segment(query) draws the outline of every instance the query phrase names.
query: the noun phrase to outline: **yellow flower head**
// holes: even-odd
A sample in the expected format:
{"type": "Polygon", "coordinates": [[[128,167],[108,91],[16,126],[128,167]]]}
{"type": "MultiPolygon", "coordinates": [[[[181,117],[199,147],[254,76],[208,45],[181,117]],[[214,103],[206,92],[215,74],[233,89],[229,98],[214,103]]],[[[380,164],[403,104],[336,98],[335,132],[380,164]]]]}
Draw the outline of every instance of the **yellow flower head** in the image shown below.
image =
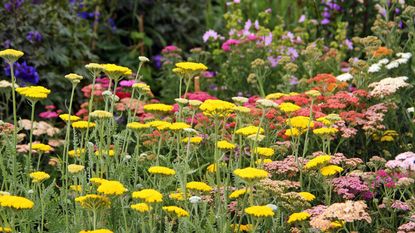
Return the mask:
{"type": "Polygon", "coordinates": [[[32,201],[26,198],[18,196],[8,195],[2,195],[4,196],[0,196],[0,206],[3,207],[11,208],[19,210],[22,209],[29,209],[33,208],[34,204],[32,201]]]}
{"type": "Polygon", "coordinates": [[[109,180],[107,180],[102,178],[94,177],[92,178],[90,178],[90,182],[97,185],[100,185],[105,182],[109,180]]]}
{"type": "Polygon", "coordinates": [[[132,70],[126,67],[120,66],[113,64],[103,64],[102,67],[103,67],[103,71],[107,74],[110,79],[118,80],[121,76],[128,76],[132,74],[132,70]]]}
{"type": "Polygon", "coordinates": [[[302,132],[298,129],[296,128],[290,128],[286,130],[284,134],[289,137],[296,137],[300,135],[301,135],[302,132]]]}
{"type": "Polygon", "coordinates": [[[68,172],[72,174],[74,174],[79,173],[83,171],[85,167],[82,165],[75,164],[72,164],[68,165],[68,172]]]}
{"type": "Polygon", "coordinates": [[[127,190],[121,182],[117,181],[109,180],[111,181],[105,181],[98,187],[97,192],[100,193],[107,195],[120,195],[126,192],[127,190]]]}
{"type": "Polygon", "coordinates": [[[147,203],[137,203],[139,204],[135,204],[131,205],[131,208],[136,211],[142,213],[148,212],[152,209],[151,208],[147,203]]]}
{"type": "Polygon", "coordinates": [[[315,195],[312,194],[308,192],[299,192],[298,194],[304,199],[307,201],[312,201],[316,198],[315,195]]]}
{"type": "Polygon", "coordinates": [[[75,150],[70,150],[68,153],[69,157],[80,157],[80,155],[86,152],[85,148],[78,148],[75,150]]]}
{"type": "Polygon", "coordinates": [[[175,64],[176,68],[179,68],[180,70],[180,72],[191,73],[204,71],[208,69],[205,65],[201,63],[189,62],[180,62],[175,64]]]}
{"type": "Polygon", "coordinates": [[[31,101],[36,101],[46,99],[48,95],[49,95],[51,91],[48,89],[44,87],[40,86],[30,86],[26,87],[22,87],[16,88],[16,92],[23,96],[31,101]]]}
{"type": "Polygon", "coordinates": [[[200,144],[203,140],[203,138],[198,136],[194,137],[187,137],[183,139],[182,140],[183,143],[188,143],[190,139],[190,143],[193,144],[200,144]]]}
{"type": "Polygon", "coordinates": [[[313,133],[319,136],[328,136],[336,134],[338,131],[338,129],[336,128],[317,128],[319,129],[315,129],[314,128],[313,133]]]}
{"type": "Polygon", "coordinates": [[[330,155],[320,155],[308,161],[304,167],[306,168],[304,169],[309,169],[314,168],[318,166],[321,166],[326,164],[330,161],[331,157],[330,155]]]}
{"type": "Polygon", "coordinates": [[[299,213],[294,213],[290,215],[288,221],[286,222],[291,223],[298,222],[306,220],[311,216],[309,213],[305,212],[297,212],[299,213]]]}
{"type": "MultiPolygon", "coordinates": [[[[216,171],[216,164],[211,164],[207,167],[207,171],[211,173],[215,173],[216,171]]],[[[226,167],[226,163],[223,162],[218,165],[221,167],[226,167]]]]}
{"type": "Polygon", "coordinates": [[[221,140],[217,142],[217,148],[224,150],[232,150],[236,148],[236,145],[225,140],[221,140]]]}
{"type": "Polygon", "coordinates": [[[16,50],[12,49],[8,49],[0,51],[0,57],[6,60],[7,63],[11,64],[15,62],[21,57],[25,54],[21,51],[16,50]]]}
{"type": "Polygon", "coordinates": [[[273,162],[273,160],[269,159],[257,159],[255,162],[255,164],[260,165],[261,164],[265,164],[273,162]]]}
{"type": "Polygon", "coordinates": [[[174,213],[176,216],[180,218],[181,217],[186,217],[190,216],[189,212],[188,212],[185,210],[179,207],[175,206],[163,206],[162,209],[166,212],[170,213],[174,213]]]}
{"type": "Polygon", "coordinates": [[[282,97],[287,96],[287,94],[281,93],[273,93],[269,94],[264,98],[272,100],[276,100],[282,97]]]}
{"type": "Polygon", "coordinates": [[[266,157],[270,157],[274,155],[275,153],[274,149],[265,147],[257,147],[254,149],[254,153],[258,154],[260,156],[266,157]]]}
{"type": "Polygon", "coordinates": [[[232,192],[229,196],[230,199],[236,199],[240,197],[248,192],[247,189],[238,189],[240,190],[236,190],[232,192]]]}
{"type": "Polygon", "coordinates": [[[248,136],[253,135],[255,134],[255,136],[258,132],[259,130],[259,134],[263,134],[265,129],[254,126],[251,125],[251,126],[244,127],[237,130],[235,133],[238,135],[248,136]]]}
{"type": "Polygon", "coordinates": [[[40,171],[35,171],[37,172],[33,172],[29,174],[30,178],[31,178],[33,183],[40,183],[50,178],[50,175],[44,172],[40,171]]]}
{"type": "Polygon", "coordinates": [[[154,104],[148,104],[144,106],[144,111],[148,112],[161,113],[168,113],[172,111],[173,110],[173,106],[171,105],[169,105],[158,103],[154,104]]]}
{"type": "Polygon", "coordinates": [[[109,119],[113,117],[113,114],[110,112],[102,110],[96,110],[92,112],[91,111],[90,115],[92,118],[101,119],[109,119]]]}
{"type": "Polygon", "coordinates": [[[147,203],[155,203],[162,202],[163,200],[163,196],[159,191],[152,189],[144,189],[140,191],[133,192],[132,197],[135,198],[144,200],[147,203]]]}
{"type": "Polygon", "coordinates": [[[288,102],[283,102],[285,103],[281,103],[278,107],[280,110],[286,113],[291,113],[297,111],[301,109],[301,107],[295,104],[288,102]]]}
{"type": "Polygon", "coordinates": [[[95,230],[83,230],[78,233],[112,233],[114,232],[108,229],[97,229],[95,230]]]}
{"type": "Polygon", "coordinates": [[[171,193],[169,194],[169,198],[175,200],[179,201],[183,201],[185,198],[184,199],[184,194],[181,192],[177,192],[175,193],[171,193]]]}
{"type": "Polygon", "coordinates": [[[176,174],[175,170],[171,169],[167,167],[159,166],[153,166],[148,169],[148,171],[149,173],[154,174],[164,175],[169,176],[174,175],[176,174]]]}
{"type": "Polygon", "coordinates": [[[49,153],[47,152],[53,151],[53,147],[52,147],[49,145],[48,145],[41,143],[35,143],[37,144],[32,144],[32,150],[34,150],[38,152],[49,153]]]}
{"type": "Polygon", "coordinates": [[[71,73],[66,75],[65,74],[65,78],[72,82],[72,84],[78,84],[83,78],[83,76],[77,74],[71,73]]]}
{"type": "Polygon", "coordinates": [[[86,121],[76,121],[71,124],[73,128],[81,130],[84,130],[88,128],[93,128],[97,125],[95,123],[86,121]]]}
{"type": "Polygon", "coordinates": [[[105,196],[93,194],[89,194],[75,198],[75,202],[77,202],[79,203],[81,207],[88,209],[94,210],[102,208],[108,208],[110,205],[111,204],[109,198],[105,196]]]}
{"type": "Polygon", "coordinates": [[[190,190],[194,190],[206,192],[209,192],[213,190],[213,188],[205,183],[204,182],[200,182],[192,181],[193,182],[189,182],[186,184],[186,188],[190,190]]]}
{"type": "Polygon", "coordinates": [[[148,129],[150,126],[149,124],[145,124],[137,122],[130,122],[132,123],[128,123],[127,126],[128,129],[139,131],[144,129],[148,129]]]}
{"type": "Polygon", "coordinates": [[[270,217],[274,216],[274,213],[272,208],[268,206],[250,206],[252,207],[245,208],[244,211],[245,213],[254,217],[270,217]]]}
{"type": "Polygon", "coordinates": [[[73,115],[71,115],[69,119],[69,114],[61,114],[60,113],[59,118],[66,122],[70,120],[71,122],[75,122],[80,120],[81,119],[77,116],[73,115]]]}
{"type": "Polygon", "coordinates": [[[199,107],[199,108],[203,113],[205,115],[211,117],[221,117],[221,118],[229,116],[230,113],[232,113],[235,106],[235,104],[226,101],[220,100],[216,100],[208,99],[203,102],[199,107]]]}
{"type": "Polygon", "coordinates": [[[310,91],[306,91],[305,94],[310,97],[317,97],[321,95],[321,93],[319,91],[315,90],[308,90],[310,91]]]}
{"type": "Polygon", "coordinates": [[[147,93],[151,92],[151,90],[150,86],[144,83],[134,83],[132,86],[132,88],[138,89],[140,93],[147,93]]]}
{"type": "Polygon", "coordinates": [[[235,106],[233,109],[234,112],[244,114],[249,114],[251,111],[251,109],[247,107],[241,106],[235,106]]]}
{"type": "Polygon", "coordinates": [[[105,68],[101,65],[96,63],[90,63],[84,66],[86,67],[84,68],[88,69],[88,70],[96,75],[103,71],[104,69],[105,68]]]}
{"type": "Polygon", "coordinates": [[[107,150],[109,151],[103,150],[100,151],[100,150],[95,151],[94,154],[97,156],[103,155],[105,156],[114,157],[115,153],[116,152],[112,149],[107,150]]]}
{"type": "Polygon", "coordinates": [[[292,127],[300,129],[307,129],[308,127],[313,128],[314,126],[314,122],[311,121],[309,117],[301,116],[295,116],[297,117],[293,117],[286,120],[287,124],[292,127]]]}
{"type": "Polygon", "coordinates": [[[251,167],[246,167],[248,168],[239,169],[235,169],[233,172],[234,174],[244,180],[250,181],[254,180],[258,180],[263,179],[268,177],[268,172],[262,169],[253,168],[251,167]]]}
{"type": "Polygon", "coordinates": [[[320,173],[324,176],[330,176],[334,175],[343,171],[344,169],[338,166],[334,165],[329,165],[324,167],[323,166],[320,170],[320,173]]]}
{"type": "Polygon", "coordinates": [[[253,227],[252,224],[244,224],[246,225],[240,224],[242,225],[231,224],[231,228],[233,229],[233,232],[251,232],[253,227]]]}
{"type": "Polygon", "coordinates": [[[12,229],[8,227],[0,227],[0,232],[7,233],[11,233],[12,231],[12,229]]]}
{"type": "Polygon", "coordinates": [[[191,126],[183,122],[174,122],[176,123],[172,123],[169,127],[170,130],[177,131],[182,130],[187,128],[191,128],[191,126]]]}
{"type": "Polygon", "coordinates": [[[70,185],[70,190],[77,192],[81,192],[82,190],[82,186],[80,185],[70,185]]]}

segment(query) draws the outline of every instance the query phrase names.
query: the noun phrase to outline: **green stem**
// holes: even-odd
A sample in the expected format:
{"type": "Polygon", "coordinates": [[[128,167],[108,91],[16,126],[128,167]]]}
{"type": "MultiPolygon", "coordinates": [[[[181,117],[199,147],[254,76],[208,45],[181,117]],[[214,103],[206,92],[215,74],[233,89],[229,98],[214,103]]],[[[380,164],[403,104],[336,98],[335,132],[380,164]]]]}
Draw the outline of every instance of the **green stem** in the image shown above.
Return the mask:
{"type": "Polygon", "coordinates": [[[27,164],[26,171],[27,175],[30,171],[31,169],[32,149],[33,131],[34,118],[35,106],[37,101],[33,101],[31,105],[32,105],[31,114],[31,123],[29,139],[29,155],[27,159],[27,164]]]}
{"type": "Polygon", "coordinates": [[[17,151],[16,147],[17,145],[17,113],[16,102],[15,85],[15,81],[14,68],[12,63],[9,63],[11,76],[12,82],[12,92],[13,112],[13,125],[14,123],[13,132],[13,145],[14,143],[13,149],[12,168],[12,174],[11,191],[14,192],[14,188],[17,184],[17,157],[16,159],[17,151]]]}

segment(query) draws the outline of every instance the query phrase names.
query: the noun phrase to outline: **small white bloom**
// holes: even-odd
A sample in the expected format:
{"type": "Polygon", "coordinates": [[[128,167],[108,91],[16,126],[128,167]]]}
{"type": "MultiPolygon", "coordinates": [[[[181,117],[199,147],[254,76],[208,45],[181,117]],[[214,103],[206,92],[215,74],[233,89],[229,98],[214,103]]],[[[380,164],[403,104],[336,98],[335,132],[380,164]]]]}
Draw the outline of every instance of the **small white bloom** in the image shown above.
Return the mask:
{"type": "Polygon", "coordinates": [[[132,156],[128,154],[126,156],[125,154],[125,159],[128,160],[132,158],[132,156]]]}
{"type": "Polygon", "coordinates": [[[143,56],[139,56],[139,61],[144,63],[145,62],[149,62],[150,61],[147,57],[143,56]]]}
{"type": "Polygon", "coordinates": [[[235,103],[242,104],[248,102],[249,99],[245,97],[232,97],[232,99],[235,103]]]}
{"type": "Polygon", "coordinates": [[[29,194],[33,194],[34,192],[34,190],[32,189],[30,189],[26,192],[29,194]]]}
{"type": "Polygon", "coordinates": [[[409,59],[405,58],[400,58],[394,61],[398,62],[400,64],[406,64],[407,63],[409,59]]]}
{"type": "Polygon", "coordinates": [[[389,59],[385,58],[380,60],[379,60],[377,64],[382,65],[387,65],[385,64],[389,63],[389,59]]]}
{"type": "Polygon", "coordinates": [[[395,61],[392,61],[388,64],[385,66],[388,70],[399,67],[399,63],[400,64],[397,60],[393,60],[395,61]]]}
{"type": "Polygon", "coordinates": [[[259,135],[253,134],[251,136],[250,134],[247,138],[248,140],[260,142],[265,138],[265,136],[260,134],[259,135]]]}
{"type": "Polygon", "coordinates": [[[183,129],[186,133],[197,134],[198,134],[198,131],[192,128],[185,128],[183,129]]]}
{"type": "Polygon", "coordinates": [[[188,103],[189,101],[187,99],[183,98],[175,98],[175,102],[179,104],[183,104],[184,105],[188,103]]]}
{"type": "Polygon", "coordinates": [[[353,77],[350,73],[346,73],[342,74],[336,77],[337,80],[341,82],[345,82],[350,80],[354,78],[353,77]]]}
{"type": "Polygon", "coordinates": [[[404,58],[409,60],[412,56],[413,55],[409,52],[405,53],[398,53],[395,55],[401,58],[404,58]]]}
{"type": "Polygon", "coordinates": [[[379,72],[381,68],[380,65],[376,64],[373,64],[369,67],[368,72],[370,73],[374,73],[379,72]]]}
{"type": "Polygon", "coordinates": [[[197,100],[189,100],[189,105],[195,107],[197,107],[201,105],[203,103],[201,101],[197,100]]]}
{"type": "Polygon", "coordinates": [[[413,107],[409,107],[411,108],[407,108],[407,112],[410,113],[411,113],[415,112],[415,108],[413,107]]]}
{"type": "Polygon", "coordinates": [[[8,192],[4,191],[0,191],[0,196],[9,196],[12,195],[8,192]]]}
{"type": "Polygon", "coordinates": [[[267,108],[272,107],[276,107],[279,105],[274,102],[274,101],[266,99],[260,99],[256,101],[257,104],[261,106],[267,108]]]}
{"type": "Polygon", "coordinates": [[[190,203],[195,204],[199,203],[201,201],[201,197],[197,196],[191,196],[189,199],[190,203]]]}
{"type": "Polygon", "coordinates": [[[277,206],[273,204],[267,204],[266,206],[270,207],[273,211],[277,211],[278,210],[278,206],[277,206]]]}

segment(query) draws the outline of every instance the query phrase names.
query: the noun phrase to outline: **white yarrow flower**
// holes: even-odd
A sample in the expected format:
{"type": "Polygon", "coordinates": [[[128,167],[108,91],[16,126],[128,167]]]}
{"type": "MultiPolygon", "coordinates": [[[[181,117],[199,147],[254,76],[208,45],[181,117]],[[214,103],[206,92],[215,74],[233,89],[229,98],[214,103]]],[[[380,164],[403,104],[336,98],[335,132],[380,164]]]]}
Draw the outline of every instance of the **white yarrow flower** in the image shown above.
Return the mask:
{"type": "Polygon", "coordinates": [[[389,63],[389,59],[385,58],[380,60],[379,60],[377,64],[383,65],[387,65],[385,64],[389,63]]]}
{"type": "Polygon", "coordinates": [[[395,55],[401,58],[404,58],[409,60],[412,56],[413,55],[409,52],[405,53],[398,53],[395,55]]]}
{"type": "Polygon", "coordinates": [[[343,74],[342,74],[336,77],[337,80],[341,82],[346,82],[354,78],[353,77],[350,73],[345,73],[343,74]]]}
{"type": "Polygon", "coordinates": [[[375,73],[380,71],[381,69],[380,65],[376,64],[373,64],[369,67],[368,72],[371,73],[375,73]]]}
{"type": "Polygon", "coordinates": [[[411,108],[407,108],[407,112],[410,113],[411,113],[415,112],[415,108],[413,107],[409,107],[411,108]]]}
{"type": "Polygon", "coordinates": [[[393,60],[395,61],[392,61],[388,64],[385,66],[388,70],[393,69],[399,67],[399,63],[400,64],[397,60],[393,60]]]}

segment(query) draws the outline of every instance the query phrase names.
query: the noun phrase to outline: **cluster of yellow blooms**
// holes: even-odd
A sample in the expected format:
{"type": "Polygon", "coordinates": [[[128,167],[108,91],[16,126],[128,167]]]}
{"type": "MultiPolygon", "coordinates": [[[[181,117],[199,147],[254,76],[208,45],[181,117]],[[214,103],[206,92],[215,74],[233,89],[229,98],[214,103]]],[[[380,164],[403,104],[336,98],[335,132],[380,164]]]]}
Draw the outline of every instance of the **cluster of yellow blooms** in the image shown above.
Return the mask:
{"type": "Polygon", "coordinates": [[[205,192],[209,192],[213,190],[213,188],[205,183],[204,182],[200,182],[192,181],[193,182],[189,182],[186,184],[186,188],[190,190],[193,190],[205,192]]]}
{"type": "Polygon", "coordinates": [[[236,145],[225,140],[221,140],[217,142],[217,148],[225,150],[232,150],[236,148],[236,145]]]}
{"type": "Polygon", "coordinates": [[[8,49],[0,51],[0,57],[6,60],[7,63],[11,64],[18,60],[18,59],[24,55],[24,53],[20,51],[12,49],[8,49]]]}
{"type": "Polygon", "coordinates": [[[274,149],[265,147],[257,147],[254,149],[254,153],[258,154],[260,156],[266,157],[270,157],[274,155],[275,153],[274,149]]]}
{"type": "Polygon", "coordinates": [[[286,222],[291,223],[307,220],[311,215],[309,213],[305,212],[300,212],[298,213],[294,213],[290,215],[288,221],[286,222]]]}
{"type": "Polygon", "coordinates": [[[154,189],[144,189],[139,191],[133,192],[132,197],[137,199],[141,199],[145,201],[147,203],[155,203],[162,202],[163,200],[163,195],[158,191],[154,189]]]}
{"type": "Polygon", "coordinates": [[[300,106],[293,104],[289,102],[283,102],[285,103],[281,103],[278,107],[280,110],[286,113],[290,113],[300,110],[301,108],[300,106]]]}
{"type": "Polygon", "coordinates": [[[234,199],[238,198],[248,192],[247,189],[238,189],[240,190],[236,190],[232,192],[229,196],[229,198],[234,199]]]}
{"type": "Polygon", "coordinates": [[[33,208],[34,204],[32,201],[26,198],[18,196],[8,195],[2,195],[4,196],[0,196],[0,206],[2,207],[6,207],[16,209],[18,210],[23,209],[29,209],[33,208]]]}
{"type": "Polygon", "coordinates": [[[201,63],[189,62],[180,62],[175,64],[176,67],[173,70],[173,72],[180,74],[196,74],[199,72],[204,71],[208,69],[205,65],[201,63]]]}
{"type": "Polygon", "coordinates": [[[113,233],[113,231],[106,229],[97,229],[95,230],[83,230],[78,233],[113,233]]]}
{"type": "Polygon", "coordinates": [[[190,143],[193,144],[200,144],[203,140],[203,138],[198,136],[194,136],[196,137],[187,137],[181,140],[183,141],[181,142],[188,143],[190,139],[190,143]]]}
{"type": "Polygon", "coordinates": [[[259,132],[259,134],[263,134],[264,133],[264,129],[262,128],[256,127],[258,126],[251,126],[244,127],[237,130],[235,133],[238,135],[248,136],[256,134],[259,132]]]}
{"type": "Polygon", "coordinates": [[[121,66],[113,64],[102,64],[103,70],[108,76],[110,78],[116,80],[118,80],[120,76],[128,76],[132,74],[132,70],[126,67],[121,66]]]}
{"type": "Polygon", "coordinates": [[[235,106],[235,104],[226,101],[220,100],[215,100],[209,99],[205,101],[199,106],[199,108],[203,113],[204,115],[212,117],[218,117],[222,118],[224,117],[228,117],[230,113],[232,113],[235,106]]]}
{"type": "Polygon", "coordinates": [[[48,145],[41,143],[34,143],[36,144],[32,144],[32,150],[34,150],[40,152],[47,153],[51,151],[53,151],[53,147],[52,147],[49,145],[48,145]]]}
{"type": "Polygon", "coordinates": [[[130,206],[132,209],[137,211],[138,212],[143,213],[148,212],[152,209],[151,208],[147,203],[136,203],[138,204],[133,204],[130,206]]]}
{"type": "Polygon", "coordinates": [[[49,95],[51,91],[48,89],[44,87],[40,86],[29,86],[27,87],[22,87],[16,88],[16,92],[23,96],[31,101],[36,101],[44,99],[46,99],[48,95],[49,95]]]}
{"type": "Polygon", "coordinates": [[[173,110],[173,106],[171,105],[169,105],[158,103],[154,104],[146,104],[144,107],[144,111],[148,112],[163,113],[167,113],[172,111],[173,110]]]}
{"type": "Polygon", "coordinates": [[[71,124],[73,128],[81,130],[84,130],[89,128],[93,128],[97,125],[95,123],[86,121],[76,121],[71,124]]]}
{"type": "Polygon", "coordinates": [[[251,215],[255,217],[270,217],[274,216],[274,212],[272,208],[268,206],[252,206],[250,207],[244,209],[244,210],[246,214],[251,215]]]}
{"type": "Polygon", "coordinates": [[[188,217],[190,214],[185,210],[179,207],[175,206],[164,206],[161,208],[165,211],[169,213],[173,213],[178,217],[188,217]]]}
{"type": "Polygon", "coordinates": [[[50,175],[42,171],[35,171],[37,172],[33,172],[29,174],[30,178],[31,178],[33,183],[41,183],[41,182],[50,178],[50,175]]]}
{"type": "Polygon", "coordinates": [[[59,118],[66,122],[70,121],[73,122],[78,121],[81,119],[77,116],[73,115],[70,116],[69,114],[61,114],[60,113],[59,118]]]}
{"type": "Polygon", "coordinates": [[[89,194],[75,198],[75,201],[79,203],[81,207],[88,209],[94,210],[103,208],[107,208],[109,207],[111,203],[108,197],[102,195],[92,194],[89,194]]]}
{"type": "Polygon", "coordinates": [[[120,195],[126,192],[127,190],[123,185],[123,184],[118,181],[112,181],[114,180],[108,181],[110,180],[100,183],[102,184],[98,186],[97,192],[100,193],[107,195],[120,195]]]}
{"type": "Polygon", "coordinates": [[[235,169],[233,172],[234,174],[244,180],[250,181],[263,179],[268,177],[268,172],[262,169],[247,167],[248,168],[239,169],[235,169]]]}
{"type": "Polygon", "coordinates": [[[153,166],[148,169],[148,171],[149,173],[154,174],[164,175],[169,176],[174,175],[176,174],[175,170],[165,167],[161,166],[153,166]]]}
{"type": "Polygon", "coordinates": [[[113,114],[110,112],[102,110],[96,110],[92,112],[91,111],[90,116],[91,118],[104,119],[108,119],[113,117],[113,114]]]}

